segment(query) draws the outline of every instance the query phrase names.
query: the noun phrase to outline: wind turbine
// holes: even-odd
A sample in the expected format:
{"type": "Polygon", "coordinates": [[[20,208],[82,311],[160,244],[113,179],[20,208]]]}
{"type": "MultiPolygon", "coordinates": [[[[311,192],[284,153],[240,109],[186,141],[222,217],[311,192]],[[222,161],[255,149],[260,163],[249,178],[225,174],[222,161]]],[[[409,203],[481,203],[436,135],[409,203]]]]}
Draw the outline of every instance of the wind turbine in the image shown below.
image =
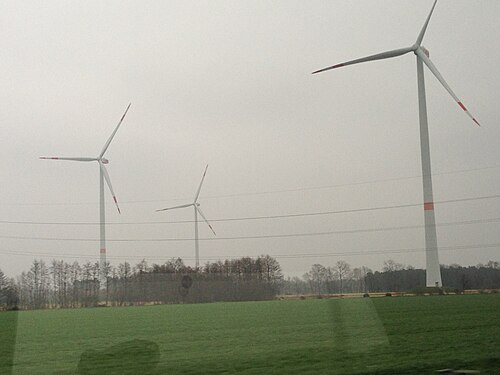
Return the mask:
{"type": "Polygon", "coordinates": [[[205,169],[200,183],[193,202],[188,204],[181,205],[167,208],[157,210],[157,212],[182,208],[193,207],[194,211],[195,233],[195,256],[196,268],[200,267],[199,266],[199,249],[198,226],[198,214],[201,216],[212,232],[216,235],[214,230],[203,213],[200,207],[200,203],[198,203],[198,200],[201,189],[208,167],[208,164],[205,169]]]}
{"type": "Polygon", "coordinates": [[[105,218],[104,179],[107,184],[119,213],[121,213],[111,182],[110,178],[105,166],[109,161],[104,156],[110,144],[123,121],[132,103],[129,103],[118,124],[106,142],[100,153],[97,157],[40,157],[40,159],[77,161],[80,162],[90,162],[95,161],[99,163],[100,179],[100,198],[99,202],[100,206],[100,260],[101,286],[104,286],[106,282],[106,276],[105,269],[106,263],[105,218]]]}
{"type": "Polygon", "coordinates": [[[415,43],[411,46],[404,48],[389,51],[361,58],[338,64],[313,72],[313,74],[325,71],[359,63],[385,59],[400,56],[412,52],[416,55],[417,65],[418,92],[419,108],[420,132],[421,154],[423,185],[425,232],[426,254],[426,285],[429,287],[441,287],[442,283],[439,263],[433,199],[428,127],[425,88],[423,65],[424,63],[466,114],[478,125],[480,125],[454,93],[429,58],[429,52],[421,45],[429,22],[437,2],[437,0],[435,1],[425,23],[422,28],[415,43]]]}

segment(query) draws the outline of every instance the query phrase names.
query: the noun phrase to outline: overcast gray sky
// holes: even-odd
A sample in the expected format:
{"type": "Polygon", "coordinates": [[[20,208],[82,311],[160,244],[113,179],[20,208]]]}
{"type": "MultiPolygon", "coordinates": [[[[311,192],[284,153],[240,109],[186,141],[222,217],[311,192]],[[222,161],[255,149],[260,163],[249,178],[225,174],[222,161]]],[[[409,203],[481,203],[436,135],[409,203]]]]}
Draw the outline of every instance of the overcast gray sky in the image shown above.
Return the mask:
{"type": "MultiPolygon", "coordinates": [[[[150,241],[154,239],[193,239],[193,223],[165,224],[160,222],[193,220],[192,209],[155,213],[156,209],[191,201],[206,163],[210,165],[199,202],[217,232],[216,241],[205,225],[200,225],[200,249],[202,260],[267,253],[277,257],[287,275],[302,275],[314,262],[332,266],[338,259],[379,269],[386,258],[420,267],[425,265],[422,206],[273,219],[224,221],[218,219],[324,212],[417,204],[422,202],[415,56],[410,54],[394,59],[357,65],[312,76],[312,71],[347,60],[413,44],[432,5],[432,0],[278,1],[4,1],[0,3],[0,122],[1,126],[0,169],[0,266],[11,277],[28,268],[33,258],[98,261],[98,168],[96,164],[44,161],[39,155],[97,156],[130,101],[133,106],[105,156],[111,161],[108,168],[123,214],[118,216],[107,191],[108,257],[114,264],[122,260],[159,262],[179,256],[194,265],[194,241],[150,241]],[[226,238],[345,231],[352,232],[283,238],[231,239],[226,238]],[[15,224],[6,222],[59,222],[67,224],[15,224]],[[5,238],[14,237],[60,238],[56,240],[5,238]],[[83,221],[91,225],[66,225],[83,221]]],[[[500,198],[474,199],[500,194],[500,107],[498,103],[500,47],[500,3],[496,0],[439,0],[423,43],[442,75],[483,126],[479,129],[461,110],[426,68],[426,78],[435,201],[461,200],[435,205],[441,263],[476,264],[500,257],[500,198]]]]}

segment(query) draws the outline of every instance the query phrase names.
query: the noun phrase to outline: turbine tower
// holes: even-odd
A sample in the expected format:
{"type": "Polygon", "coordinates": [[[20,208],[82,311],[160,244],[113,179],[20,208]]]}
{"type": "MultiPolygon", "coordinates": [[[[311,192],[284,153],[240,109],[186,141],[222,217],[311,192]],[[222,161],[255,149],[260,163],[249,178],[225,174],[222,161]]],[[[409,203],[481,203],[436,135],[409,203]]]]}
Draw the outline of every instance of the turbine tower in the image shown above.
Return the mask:
{"type": "Polygon", "coordinates": [[[423,185],[425,232],[426,256],[426,285],[429,287],[442,287],[441,273],[439,263],[433,199],[428,127],[425,87],[423,65],[424,63],[466,114],[478,125],[480,125],[478,121],[474,118],[451,89],[429,58],[429,52],[421,45],[429,22],[437,2],[437,0],[435,1],[423,27],[420,32],[416,41],[412,46],[380,53],[338,64],[313,72],[313,74],[325,71],[359,63],[385,59],[400,56],[412,52],[416,55],[417,67],[418,93],[419,110],[420,132],[421,154],[423,185]]]}
{"type": "Polygon", "coordinates": [[[198,202],[198,200],[201,189],[208,167],[207,165],[204,172],[193,202],[188,204],[181,205],[167,208],[157,210],[157,212],[175,209],[191,207],[192,206],[194,210],[195,234],[195,263],[197,269],[199,266],[199,249],[198,226],[198,214],[201,216],[212,232],[216,235],[214,230],[203,213],[198,202]]]}
{"type": "Polygon", "coordinates": [[[121,213],[111,182],[109,175],[105,166],[109,161],[104,156],[110,144],[123,121],[132,103],[129,103],[118,124],[106,142],[100,153],[97,157],[40,157],[40,159],[77,161],[80,162],[90,162],[94,161],[98,162],[100,175],[99,203],[100,207],[100,277],[101,287],[105,286],[106,280],[106,274],[105,270],[106,264],[106,252],[105,219],[104,181],[105,181],[110,191],[119,214],[121,213]]]}

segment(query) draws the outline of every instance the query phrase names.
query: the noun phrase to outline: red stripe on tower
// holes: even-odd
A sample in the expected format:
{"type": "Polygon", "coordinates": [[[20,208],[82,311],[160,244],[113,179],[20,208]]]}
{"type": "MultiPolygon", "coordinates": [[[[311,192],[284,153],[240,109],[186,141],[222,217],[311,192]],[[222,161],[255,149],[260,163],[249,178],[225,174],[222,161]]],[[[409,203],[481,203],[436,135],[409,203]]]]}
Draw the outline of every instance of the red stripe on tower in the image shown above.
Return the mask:
{"type": "Polygon", "coordinates": [[[106,253],[106,249],[105,248],[101,248],[100,251],[101,254],[105,254],[106,253]]]}
{"type": "Polygon", "coordinates": [[[434,203],[432,202],[425,202],[424,205],[424,210],[434,210],[434,203]]]}

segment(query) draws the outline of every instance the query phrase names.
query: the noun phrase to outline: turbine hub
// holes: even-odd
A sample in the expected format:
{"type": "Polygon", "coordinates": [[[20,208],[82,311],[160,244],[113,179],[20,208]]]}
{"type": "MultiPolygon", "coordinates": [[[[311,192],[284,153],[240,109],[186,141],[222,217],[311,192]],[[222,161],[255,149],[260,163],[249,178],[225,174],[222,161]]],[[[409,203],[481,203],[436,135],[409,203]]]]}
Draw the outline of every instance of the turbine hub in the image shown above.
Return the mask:
{"type": "Polygon", "coordinates": [[[200,203],[195,203],[195,204],[198,208],[200,205],[200,203]]]}
{"type": "Polygon", "coordinates": [[[107,159],[103,158],[102,157],[101,162],[104,164],[108,164],[109,162],[107,159]]]}

